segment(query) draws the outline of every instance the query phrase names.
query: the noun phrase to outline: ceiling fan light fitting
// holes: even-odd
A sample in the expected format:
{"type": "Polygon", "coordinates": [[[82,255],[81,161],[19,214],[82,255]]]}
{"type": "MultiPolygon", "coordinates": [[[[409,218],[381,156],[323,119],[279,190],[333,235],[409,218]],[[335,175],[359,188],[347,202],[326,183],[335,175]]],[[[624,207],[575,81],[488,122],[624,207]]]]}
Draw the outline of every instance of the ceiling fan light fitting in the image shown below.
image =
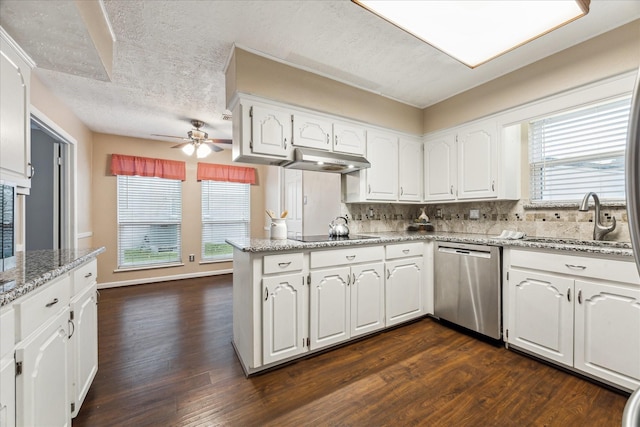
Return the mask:
{"type": "Polygon", "coordinates": [[[195,145],[192,143],[190,143],[182,147],[182,151],[187,155],[190,156],[194,153],[195,149],[195,145]]]}
{"type": "Polygon", "coordinates": [[[208,156],[211,152],[212,151],[210,147],[206,144],[201,144],[197,147],[196,154],[197,158],[204,158],[208,156]]]}

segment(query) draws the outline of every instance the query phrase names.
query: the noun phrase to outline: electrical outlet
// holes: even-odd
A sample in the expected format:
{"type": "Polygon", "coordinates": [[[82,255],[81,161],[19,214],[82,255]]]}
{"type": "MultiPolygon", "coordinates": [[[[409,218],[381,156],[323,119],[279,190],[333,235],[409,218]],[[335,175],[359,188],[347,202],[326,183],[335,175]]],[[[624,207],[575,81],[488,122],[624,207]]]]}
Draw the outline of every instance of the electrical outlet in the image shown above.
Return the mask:
{"type": "Polygon", "coordinates": [[[188,258],[189,258],[189,262],[194,262],[195,260],[195,256],[194,254],[190,254],[188,258]]]}
{"type": "Polygon", "coordinates": [[[437,218],[441,218],[443,217],[442,213],[442,209],[441,208],[437,208],[436,211],[435,217],[437,218]]]}
{"type": "Polygon", "coordinates": [[[471,209],[470,211],[469,218],[472,219],[479,219],[479,209],[471,209]]]}

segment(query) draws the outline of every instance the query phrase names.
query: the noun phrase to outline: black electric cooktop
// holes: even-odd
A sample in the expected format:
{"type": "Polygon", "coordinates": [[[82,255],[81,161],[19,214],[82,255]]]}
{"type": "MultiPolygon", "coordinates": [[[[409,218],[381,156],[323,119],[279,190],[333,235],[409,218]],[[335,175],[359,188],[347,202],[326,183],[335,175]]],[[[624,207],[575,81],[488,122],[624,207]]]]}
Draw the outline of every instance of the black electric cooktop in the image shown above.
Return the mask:
{"type": "Polygon", "coordinates": [[[342,241],[358,240],[369,239],[374,239],[379,238],[375,236],[357,235],[339,236],[317,235],[309,235],[307,236],[301,236],[290,238],[293,240],[304,242],[319,242],[342,241]]]}

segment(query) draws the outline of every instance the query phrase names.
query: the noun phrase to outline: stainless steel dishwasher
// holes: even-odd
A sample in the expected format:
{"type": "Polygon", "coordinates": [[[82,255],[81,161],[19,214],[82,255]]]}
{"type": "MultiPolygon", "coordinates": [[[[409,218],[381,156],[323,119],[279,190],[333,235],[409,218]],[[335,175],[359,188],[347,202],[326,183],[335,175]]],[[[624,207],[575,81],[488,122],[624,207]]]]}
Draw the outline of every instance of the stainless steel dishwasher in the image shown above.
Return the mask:
{"type": "Polygon", "coordinates": [[[495,339],[501,339],[501,247],[444,242],[438,242],[435,257],[434,292],[435,290],[434,316],[495,339]]]}

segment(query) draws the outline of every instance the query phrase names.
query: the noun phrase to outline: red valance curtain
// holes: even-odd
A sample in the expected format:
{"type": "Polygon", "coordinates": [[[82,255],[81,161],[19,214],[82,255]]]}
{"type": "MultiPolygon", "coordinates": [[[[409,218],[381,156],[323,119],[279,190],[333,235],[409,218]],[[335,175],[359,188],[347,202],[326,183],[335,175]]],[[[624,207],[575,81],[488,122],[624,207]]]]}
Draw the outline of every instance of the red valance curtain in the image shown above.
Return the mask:
{"type": "Polygon", "coordinates": [[[185,162],[161,159],[132,156],[116,154],[112,154],[111,159],[111,170],[112,174],[117,175],[157,177],[168,179],[175,179],[183,181],[186,179],[186,171],[185,162]]]}
{"type": "Polygon", "coordinates": [[[255,168],[226,165],[203,163],[197,163],[197,181],[206,180],[221,181],[242,183],[255,184],[256,182],[256,172],[255,168]]]}

